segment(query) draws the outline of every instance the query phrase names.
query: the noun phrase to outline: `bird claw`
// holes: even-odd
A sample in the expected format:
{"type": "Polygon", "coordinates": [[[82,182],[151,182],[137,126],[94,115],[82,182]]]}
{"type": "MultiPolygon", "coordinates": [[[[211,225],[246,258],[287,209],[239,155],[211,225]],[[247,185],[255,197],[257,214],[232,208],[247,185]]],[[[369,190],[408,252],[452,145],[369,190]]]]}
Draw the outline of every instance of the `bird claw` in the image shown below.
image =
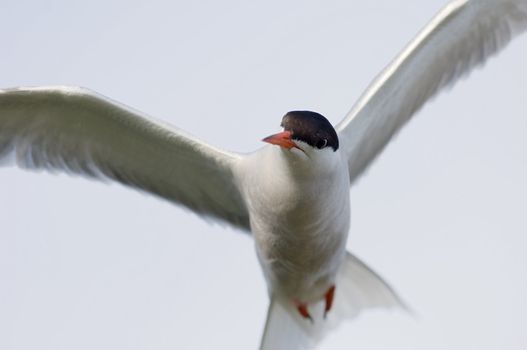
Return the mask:
{"type": "Polygon", "coordinates": [[[297,303],[297,309],[300,314],[303,318],[308,319],[312,322],[310,323],[314,323],[313,319],[309,313],[308,309],[307,308],[307,304],[301,303],[297,303]]]}
{"type": "Polygon", "coordinates": [[[333,304],[335,289],[335,285],[332,285],[328,290],[325,295],[325,304],[324,319],[326,319],[327,314],[331,309],[333,304]]]}
{"type": "MultiPolygon", "coordinates": [[[[333,304],[334,298],[335,289],[335,285],[332,285],[327,291],[324,296],[325,301],[324,318],[325,319],[327,318],[327,314],[331,309],[333,304]]],[[[308,310],[307,304],[306,303],[298,302],[299,301],[295,302],[297,309],[299,313],[304,319],[308,319],[312,323],[314,323],[314,321],[308,310]]]]}

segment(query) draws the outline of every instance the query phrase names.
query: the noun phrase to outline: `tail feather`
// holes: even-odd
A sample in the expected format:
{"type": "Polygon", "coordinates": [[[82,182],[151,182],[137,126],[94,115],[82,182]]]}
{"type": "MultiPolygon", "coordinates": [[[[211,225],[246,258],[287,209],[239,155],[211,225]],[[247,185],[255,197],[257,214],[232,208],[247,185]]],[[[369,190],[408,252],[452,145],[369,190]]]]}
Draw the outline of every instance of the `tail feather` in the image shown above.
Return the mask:
{"type": "Polygon", "coordinates": [[[298,320],[296,316],[288,306],[287,304],[276,298],[271,298],[268,310],[266,323],[260,346],[260,350],[294,350],[307,349],[313,346],[311,339],[306,331],[305,326],[302,322],[304,320],[298,320]]]}
{"type": "Polygon", "coordinates": [[[355,318],[364,310],[372,308],[400,308],[406,311],[409,310],[391,287],[377,274],[359,259],[348,252],[346,258],[337,276],[336,289],[333,308],[328,315],[327,319],[323,319],[324,305],[322,301],[314,305],[309,305],[311,316],[315,319],[313,323],[301,317],[293,306],[291,302],[272,297],[269,306],[265,328],[261,343],[260,350],[298,350],[312,348],[321,340],[326,333],[335,328],[343,321],[355,318]]]}
{"type": "Polygon", "coordinates": [[[388,283],[380,276],[357,257],[348,252],[344,263],[337,278],[337,289],[340,293],[336,295],[334,316],[340,316],[340,320],[356,318],[363,310],[373,308],[400,308],[406,311],[410,311],[407,306],[388,283]]]}

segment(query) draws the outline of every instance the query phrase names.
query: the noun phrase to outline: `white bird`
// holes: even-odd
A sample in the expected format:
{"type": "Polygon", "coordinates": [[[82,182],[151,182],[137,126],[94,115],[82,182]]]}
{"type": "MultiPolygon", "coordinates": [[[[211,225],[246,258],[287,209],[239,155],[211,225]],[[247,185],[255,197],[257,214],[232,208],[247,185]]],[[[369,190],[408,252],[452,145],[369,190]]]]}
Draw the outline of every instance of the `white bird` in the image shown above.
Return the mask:
{"type": "Polygon", "coordinates": [[[283,131],[264,139],[269,145],[249,155],[230,153],[212,147],[179,130],[83,88],[61,87],[19,88],[0,90],[0,161],[13,161],[25,168],[58,169],[102,179],[112,179],[162,197],[189,208],[200,215],[225,222],[254,235],[257,254],[268,286],[270,304],[261,349],[294,349],[312,345],[329,329],[343,319],[353,317],[366,308],[404,306],[394,292],[380,277],[345,250],[350,220],[349,188],[410,117],[433,95],[504,47],[511,39],[527,27],[527,0],[522,0],[452,1],[438,14],[374,81],[344,119],[335,128],[320,114],[307,111],[287,112],[282,121],[283,131]]]}

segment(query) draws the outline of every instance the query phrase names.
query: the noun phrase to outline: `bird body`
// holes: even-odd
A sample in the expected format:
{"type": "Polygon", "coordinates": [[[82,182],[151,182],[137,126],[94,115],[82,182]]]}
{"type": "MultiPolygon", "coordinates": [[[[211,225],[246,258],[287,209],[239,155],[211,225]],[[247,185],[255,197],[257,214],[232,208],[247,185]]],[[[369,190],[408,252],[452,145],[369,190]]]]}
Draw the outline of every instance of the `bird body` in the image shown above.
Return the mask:
{"type": "Polygon", "coordinates": [[[253,235],[257,253],[268,287],[270,303],[261,349],[295,349],[312,344],[342,320],[355,317],[366,308],[404,306],[391,287],[356,257],[345,251],[350,223],[349,189],[403,125],[436,93],[504,47],[512,37],[527,29],[527,0],[466,0],[451,2],[438,14],[374,81],[344,119],[334,127],[320,114],[307,111],[291,111],[282,118],[283,131],[262,140],[270,144],[253,153],[241,154],[219,150],[177,129],[87,89],[68,87],[17,88],[0,90],[0,162],[15,162],[22,168],[60,170],[102,180],[112,180],[148,192],[184,206],[203,217],[224,222],[253,235]]]}
{"type": "MultiPolygon", "coordinates": [[[[258,256],[271,290],[276,293],[304,302],[318,301],[335,281],[337,270],[344,258],[350,218],[349,192],[349,178],[346,164],[338,152],[331,149],[325,149],[307,154],[299,150],[288,151],[277,147],[268,146],[248,157],[245,169],[254,169],[245,175],[244,190],[251,216],[251,230],[254,236],[258,256]],[[261,164],[268,165],[262,168],[261,164]]],[[[303,148],[308,149],[308,145],[304,143],[303,148]]]]}

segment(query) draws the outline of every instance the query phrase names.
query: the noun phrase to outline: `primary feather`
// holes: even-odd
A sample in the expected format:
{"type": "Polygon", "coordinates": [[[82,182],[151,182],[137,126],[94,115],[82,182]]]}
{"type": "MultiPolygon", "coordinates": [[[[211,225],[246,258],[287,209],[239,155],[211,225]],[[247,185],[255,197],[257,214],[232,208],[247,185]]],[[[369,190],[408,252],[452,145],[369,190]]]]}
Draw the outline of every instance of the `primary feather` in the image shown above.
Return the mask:
{"type": "Polygon", "coordinates": [[[153,120],[127,107],[86,89],[67,87],[41,87],[0,90],[0,160],[14,160],[23,168],[61,170],[101,179],[111,179],[149,192],[187,207],[198,214],[225,222],[245,230],[250,230],[247,210],[238,189],[232,182],[233,170],[241,156],[215,149],[177,129],[153,120]]]}
{"type": "Polygon", "coordinates": [[[432,96],[464,75],[469,73],[473,68],[484,63],[486,59],[500,51],[516,35],[527,28],[527,0],[455,0],[444,7],[432,20],[384,70],[371,84],[344,119],[336,126],[343,150],[347,154],[351,184],[359,177],[388,143],[394,135],[432,96]]]}

